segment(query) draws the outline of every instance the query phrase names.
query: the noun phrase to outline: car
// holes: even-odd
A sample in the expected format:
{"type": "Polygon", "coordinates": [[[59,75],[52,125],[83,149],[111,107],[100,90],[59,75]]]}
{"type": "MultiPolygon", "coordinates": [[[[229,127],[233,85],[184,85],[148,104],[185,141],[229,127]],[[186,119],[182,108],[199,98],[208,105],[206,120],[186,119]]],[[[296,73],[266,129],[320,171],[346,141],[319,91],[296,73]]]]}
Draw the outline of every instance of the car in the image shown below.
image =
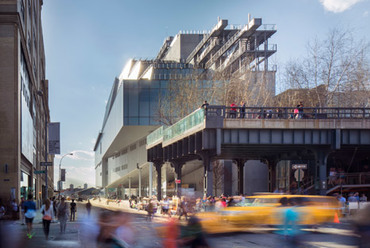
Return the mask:
{"type": "Polygon", "coordinates": [[[288,201],[296,203],[294,207],[299,216],[299,220],[298,225],[303,225],[308,226],[317,225],[328,222],[333,222],[336,216],[340,215],[340,206],[339,202],[335,197],[310,195],[294,195],[272,194],[263,194],[247,197],[243,201],[238,203],[231,207],[227,207],[217,212],[205,212],[197,214],[205,231],[209,233],[215,233],[246,230],[250,228],[266,226],[277,226],[282,224],[283,220],[283,212],[285,208],[280,202],[284,196],[288,201]]]}

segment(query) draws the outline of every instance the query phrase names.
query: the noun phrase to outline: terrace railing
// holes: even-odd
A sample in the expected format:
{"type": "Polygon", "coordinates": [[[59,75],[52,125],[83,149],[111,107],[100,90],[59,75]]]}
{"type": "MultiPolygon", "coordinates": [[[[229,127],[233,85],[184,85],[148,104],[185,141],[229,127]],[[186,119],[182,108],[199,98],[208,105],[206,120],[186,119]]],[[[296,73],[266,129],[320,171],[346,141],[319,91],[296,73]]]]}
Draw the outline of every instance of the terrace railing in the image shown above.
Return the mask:
{"type": "MultiPolygon", "coordinates": [[[[257,119],[366,119],[370,118],[370,108],[347,108],[325,107],[305,107],[300,109],[300,110],[295,107],[246,107],[244,111],[242,107],[211,106],[208,106],[207,111],[209,113],[219,112],[224,118],[234,118],[257,119]]],[[[209,115],[206,113],[207,117],[209,115]]]]}

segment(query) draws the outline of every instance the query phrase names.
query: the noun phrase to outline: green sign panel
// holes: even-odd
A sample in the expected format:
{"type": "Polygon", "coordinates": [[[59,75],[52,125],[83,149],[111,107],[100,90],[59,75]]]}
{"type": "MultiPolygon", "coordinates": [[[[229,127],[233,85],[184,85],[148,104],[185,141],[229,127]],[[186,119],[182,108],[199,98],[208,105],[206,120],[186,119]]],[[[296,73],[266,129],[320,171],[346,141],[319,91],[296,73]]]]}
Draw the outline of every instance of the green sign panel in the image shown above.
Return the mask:
{"type": "Polygon", "coordinates": [[[35,169],[34,174],[44,174],[45,172],[45,170],[36,170],[35,169]]]}

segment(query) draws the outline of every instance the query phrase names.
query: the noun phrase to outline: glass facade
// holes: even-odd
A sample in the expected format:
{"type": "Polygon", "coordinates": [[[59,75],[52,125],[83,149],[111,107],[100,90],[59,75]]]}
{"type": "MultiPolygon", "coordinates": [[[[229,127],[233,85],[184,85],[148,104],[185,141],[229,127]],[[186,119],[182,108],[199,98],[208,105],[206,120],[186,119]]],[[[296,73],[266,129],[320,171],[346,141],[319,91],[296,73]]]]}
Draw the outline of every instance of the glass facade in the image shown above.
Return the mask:
{"type": "Polygon", "coordinates": [[[124,92],[124,126],[137,125],[160,125],[158,115],[158,108],[159,96],[165,94],[167,88],[168,82],[167,80],[128,80],[123,82],[124,92]]]}

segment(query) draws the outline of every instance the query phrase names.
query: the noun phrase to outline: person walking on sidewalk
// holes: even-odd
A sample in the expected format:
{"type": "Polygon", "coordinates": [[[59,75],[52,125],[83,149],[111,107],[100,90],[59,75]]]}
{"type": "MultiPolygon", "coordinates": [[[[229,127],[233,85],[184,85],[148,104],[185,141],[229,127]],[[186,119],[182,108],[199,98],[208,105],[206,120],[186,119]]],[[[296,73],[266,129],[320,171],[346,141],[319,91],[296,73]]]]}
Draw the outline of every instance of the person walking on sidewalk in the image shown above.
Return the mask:
{"type": "Polygon", "coordinates": [[[74,199],[72,199],[72,202],[70,204],[70,221],[75,221],[75,214],[77,210],[77,206],[75,202],[74,203],[74,199]]]}
{"type": "Polygon", "coordinates": [[[30,240],[33,236],[35,234],[32,232],[33,228],[32,229],[33,220],[36,215],[36,205],[34,201],[33,200],[33,195],[31,194],[28,195],[28,200],[24,203],[25,213],[25,218],[27,226],[27,235],[30,240]]]}
{"type": "Polygon", "coordinates": [[[21,200],[19,208],[20,212],[20,215],[21,225],[25,225],[25,211],[24,206],[25,202],[24,197],[21,197],[21,200]]]}
{"type": "Polygon", "coordinates": [[[89,218],[90,216],[91,209],[92,203],[91,205],[89,198],[88,201],[86,204],[86,208],[88,216],[89,218]]]}
{"type": "Polygon", "coordinates": [[[51,205],[51,201],[48,199],[47,198],[41,208],[41,212],[43,215],[42,219],[43,223],[43,228],[46,240],[48,240],[49,233],[50,229],[50,224],[52,220],[54,215],[53,206],[51,205]]]}
{"type": "Polygon", "coordinates": [[[61,233],[65,233],[67,220],[68,220],[68,206],[66,202],[64,196],[61,200],[61,201],[58,206],[57,213],[58,211],[58,219],[60,223],[60,231],[61,233]]]}

